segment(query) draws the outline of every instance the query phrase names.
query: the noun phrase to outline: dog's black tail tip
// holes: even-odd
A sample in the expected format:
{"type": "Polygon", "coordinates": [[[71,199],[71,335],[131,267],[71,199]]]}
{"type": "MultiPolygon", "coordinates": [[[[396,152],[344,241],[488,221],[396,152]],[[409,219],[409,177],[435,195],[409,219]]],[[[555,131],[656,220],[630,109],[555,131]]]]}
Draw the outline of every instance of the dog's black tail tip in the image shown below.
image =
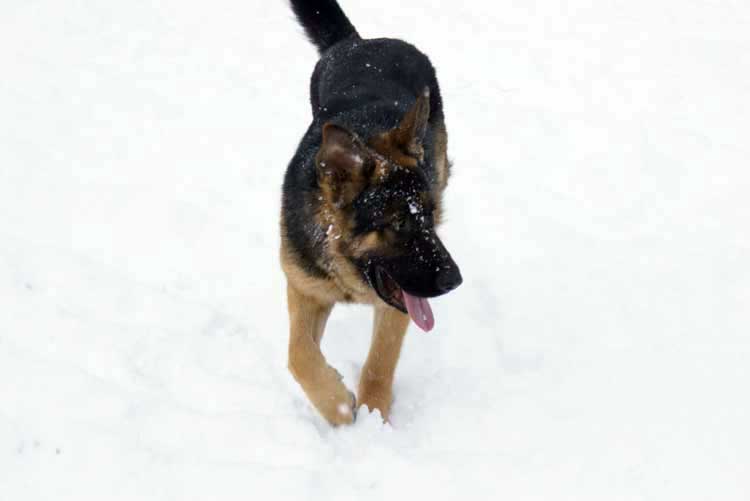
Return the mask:
{"type": "Polygon", "coordinates": [[[344,13],[336,0],[289,0],[296,17],[310,40],[318,49],[321,53],[340,41],[351,36],[358,36],[354,27],[344,13]]]}

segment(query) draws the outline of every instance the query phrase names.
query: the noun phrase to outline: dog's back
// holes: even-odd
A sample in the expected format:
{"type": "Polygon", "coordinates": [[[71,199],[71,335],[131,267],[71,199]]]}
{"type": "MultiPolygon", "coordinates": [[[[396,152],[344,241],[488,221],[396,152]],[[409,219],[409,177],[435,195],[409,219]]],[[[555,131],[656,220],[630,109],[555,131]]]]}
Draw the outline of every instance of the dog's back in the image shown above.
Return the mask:
{"type": "Polygon", "coordinates": [[[441,97],[434,69],[427,56],[411,45],[401,40],[381,38],[377,39],[362,39],[335,0],[291,0],[292,8],[310,40],[319,50],[321,57],[311,78],[310,95],[313,115],[320,120],[340,119],[355,132],[366,138],[376,128],[386,130],[396,124],[423,89],[428,88],[430,92],[430,123],[436,123],[443,120],[441,97]]]}

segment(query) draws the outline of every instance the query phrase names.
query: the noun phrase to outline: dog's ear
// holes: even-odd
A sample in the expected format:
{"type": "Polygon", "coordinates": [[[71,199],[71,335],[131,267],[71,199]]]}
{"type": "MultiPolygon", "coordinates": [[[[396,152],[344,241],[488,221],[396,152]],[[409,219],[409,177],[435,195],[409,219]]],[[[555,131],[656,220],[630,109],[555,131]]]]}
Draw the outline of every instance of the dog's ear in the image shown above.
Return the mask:
{"type": "Polygon", "coordinates": [[[428,87],[425,87],[422,93],[417,99],[414,104],[404,117],[399,125],[394,131],[396,143],[407,153],[420,157],[423,155],[423,145],[430,113],[430,92],[428,87]]]}
{"type": "Polygon", "coordinates": [[[322,134],[322,142],[316,158],[317,175],[319,184],[325,196],[337,207],[348,205],[367,185],[367,171],[372,169],[371,155],[367,148],[354,133],[340,126],[327,122],[323,127],[322,134]]]}
{"type": "Polygon", "coordinates": [[[416,166],[418,162],[423,160],[424,156],[423,144],[430,114],[430,93],[429,88],[425,87],[422,93],[402,119],[398,126],[380,135],[373,140],[373,148],[380,153],[391,158],[398,163],[405,166],[416,166]]]}

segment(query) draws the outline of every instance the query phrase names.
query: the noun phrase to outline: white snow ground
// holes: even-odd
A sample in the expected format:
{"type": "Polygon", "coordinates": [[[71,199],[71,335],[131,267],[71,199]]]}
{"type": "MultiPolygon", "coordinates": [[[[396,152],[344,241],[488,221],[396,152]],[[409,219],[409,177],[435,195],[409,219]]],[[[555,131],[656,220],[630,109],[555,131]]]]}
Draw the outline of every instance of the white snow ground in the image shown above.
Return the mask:
{"type": "MultiPolygon", "coordinates": [[[[282,0],[146,1],[4,0],[0,28],[0,500],[374,499],[643,500],[750,500],[750,144],[750,4],[743,1],[609,1],[457,2],[438,8],[429,0],[344,1],[344,8],[363,35],[404,37],[429,53],[441,77],[455,169],[447,197],[448,221],[441,233],[464,273],[464,286],[433,304],[438,325],[432,334],[410,331],[398,373],[392,427],[363,411],[354,427],[332,430],[316,415],[286,370],[287,325],[283,277],[277,264],[279,187],[287,162],[308,123],[307,80],[316,58],[282,0]]],[[[325,353],[353,388],[369,342],[369,311],[358,306],[335,309],[324,344],[325,353]]]]}

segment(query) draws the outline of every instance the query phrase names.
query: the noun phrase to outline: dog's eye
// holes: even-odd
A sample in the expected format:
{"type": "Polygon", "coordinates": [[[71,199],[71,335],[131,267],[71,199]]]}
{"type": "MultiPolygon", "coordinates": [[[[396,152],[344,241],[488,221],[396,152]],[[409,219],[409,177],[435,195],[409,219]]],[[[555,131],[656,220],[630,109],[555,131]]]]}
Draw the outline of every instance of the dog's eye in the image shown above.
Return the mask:
{"type": "Polygon", "coordinates": [[[409,221],[401,218],[396,217],[391,222],[391,228],[398,233],[405,233],[409,231],[411,226],[409,221]]]}

